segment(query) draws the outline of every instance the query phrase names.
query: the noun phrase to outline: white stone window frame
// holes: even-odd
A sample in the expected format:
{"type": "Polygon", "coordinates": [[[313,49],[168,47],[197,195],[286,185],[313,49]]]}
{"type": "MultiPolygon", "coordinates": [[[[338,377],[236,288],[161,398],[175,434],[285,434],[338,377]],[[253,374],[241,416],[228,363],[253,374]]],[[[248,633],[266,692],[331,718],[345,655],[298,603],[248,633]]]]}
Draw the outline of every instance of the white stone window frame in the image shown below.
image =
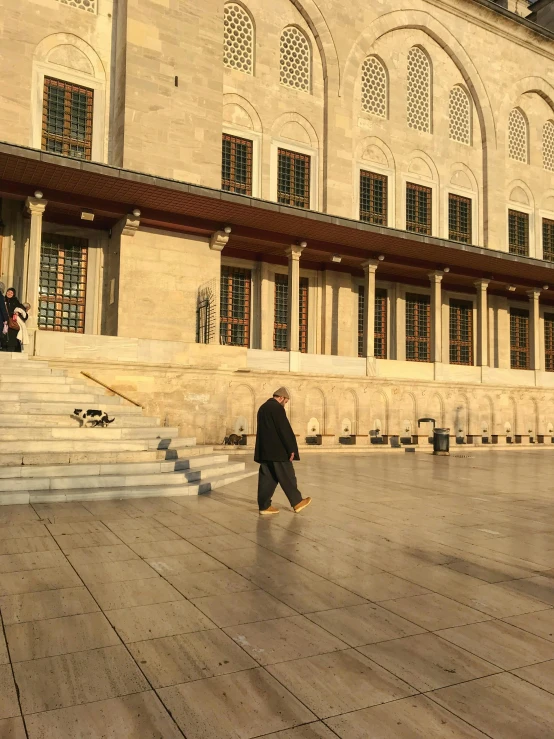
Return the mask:
{"type": "MultiPolygon", "coordinates": [[[[84,335],[100,335],[102,326],[103,284],[104,249],[108,244],[108,237],[106,233],[96,230],[63,225],[45,221],[42,228],[42,233],[86,239],[88,241],[87,270],[84,335]]],[[[33,307],[38,317],[38,305],[33,307]]],[[[48,211],[46,208],[45,214],[46,218],[48,211]]]]}
{"type": "Polygon", "coordinates": [[[37,62],[33,65],[33,76],[31,110],[31,147],[41,150],[42,144],[44,77],[50,77],[65,82],[81,86],[93,90],[93,109],[91,161],[100,162],[106,162],[106,148],[105,144],[106,130],[106,88],[105,81],[53,63],[37,62]]]}
{"type": "MultiPolygon", "coordinates": [[[[225,257],[223,251],[221,261],[221,267],[234,267],[236,268],[250,270],[251,274],[250,299],[250,319],[249,342],[248,349],[254,348],[255,338],[259,334],[261,318],[261,312],[259,304],[260,298],[261,275],[260,274],[260,263],[253,260],[248,260],[231,257],[225,257]]],[[[217,289],[220,290],[220,284],[217,289]]]]}
{"type": "MultiPolygon", "coordinates": [[[[441,221],[441,213],[439,209],[440,198],[439,197],[440,187],[437,181],[429,179],[408,173],[401,173],[401,189],[402,193],[401,212],[401,224],[398,228],[409,234],[413,234],[406,229],[406,212],[407,184],[411,183],[431,189],[431,205],[432,209],[431,218],[431,236],[435,237],[440,236],[439,232],[439,228],[441,221]]],[[[414,236],[422,236],[422,234],[414,234],[414,236]]]]}
{"type": "Polygon", "coordinates": [[[252,197],[261,198],[262,166],[262,159],[261,155],[262,149],[262,134],[249,129],[223,124],[221,133],[252,141],[252,197]]]}
{"type": "MultiPolygon", "coordinates": [[[[396,188],[395,173],[395,169],[363,160],[358,160],[355,165],[354,172],[354,176],[353,191],[355,195],[354,202],[353,218],[363,223],[360,219],[360,208],[361,190],[360,185],[361,171],[369,172],[373,172],[387,177],[387,220],[386,227],[394,227],[395,221],[396,188]]],[[[374,224],[367,224],[366,225],[371,226],[374,224]]]]}
{"type": "Polygon", "coordinates": [[[474,190],[470,190],[450,185],[445,188],[443,200],[442,216],[441,223],[441,231],[443,238],[448,239],[449,235],[449,195],[454,194],[471,200],[471,216],[472,222],[471,241],[471,245],[475,246],[479,245],[479,209],[478,194],[474,190]]]}
{"type": "Polygon", "coordinates": [[[536,227],[535,218],[535,208],[531,205],[526,205],[519,202],[515,202],[508,199],[505,208],[505,252],[509,254],[509,211],[514,211],[528,214],[529,232],[529,258],[533,258],[542,259],[542,235],[540,248],[541,252],[540,257],[537,253],[536,227]]]}
{"type": "MultiPolygon", "coordinates": [[[[271,143],[270,156],[270,200],[277,203],[278,181],[278,150],[283,149],[310,156],[310,205],[309,210],[318,210],[319,202],[319,153],[318,148],[295,143],[284,139],[274,138],[271,143]]],[[[285,205],[282,207],[294,207],[285,205]]]]}
{"type": "MultiPolygon", "coordinates": [[[[544,254],[543,231],[543,218],[554,222],[554,211],[546,209],[537,209],[537,232],[539,236],[537,240],[540,240],[540,255],[536,255],[538,259],[544,260],[544,254]]],[[[548,312],[554,312],[554,309],[547,311],[548,312]]]]}
{"type": "MultiPolygon", "coordinates": [[[[393,338],[394,317],[393,313],[394,307],[394,299],[395,295],[394,290],[395,283],[388,281],[382,281],[376,278],[375,290],[383,289],[387,291],[387,325],[386,329],[387,355],[384,359],[391,359],[393,352],[392,344],[393,338]]],[[[358,288],[365,285],[364,279],[353,275],[352,281],[353,289],[353,310],[352,315],[357,318],[353,323],[353,336],[354,346],[357,350],[358,342],[358,288]]],[[[376,274],[378,275],[378,268],[376,274]]]]}
{"type": "MultiPolygon", "coordinates": [[[[299,274],[300,278],[308,278],[308,354],[317,354],[317,348],[318,316],[319,315],[321,306],[318,300],[318,270],[308,269],[300,267],[299,274]]],[[[271,311],[270,312],[270,327],[272,339],[271,349],[275,351],[273,347],[273,330],[275,319],[274,307],[275,305],[275,274],[288,275],[289,273],[287,266],[269,264],[268,275],[270,282],[271,311]]],[[[300,265],[302,264],[302,256],[300,256],[300,265]]]]}

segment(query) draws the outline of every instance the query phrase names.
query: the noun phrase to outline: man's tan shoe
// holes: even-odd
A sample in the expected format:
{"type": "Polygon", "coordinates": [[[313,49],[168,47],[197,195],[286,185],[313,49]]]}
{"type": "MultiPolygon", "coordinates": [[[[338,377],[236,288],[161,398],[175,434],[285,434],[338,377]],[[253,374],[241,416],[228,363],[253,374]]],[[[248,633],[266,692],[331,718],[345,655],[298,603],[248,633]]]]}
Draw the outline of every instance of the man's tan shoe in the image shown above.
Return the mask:
{"type": "Polygon", "coordinates": [[[270,507],[264,510],[260,510],[258,514],[265,516],[277,514],[279,513],[279,509],[276,508],[272,506],[270,506],[270,507]]]}
{"type": "Polygon", "coordinates": [[[301,511],[306,507],[310,505],[312,501],[311,497],[308,497],[304,499],[293,508],[294,512],[297,513],[301,511]]]}

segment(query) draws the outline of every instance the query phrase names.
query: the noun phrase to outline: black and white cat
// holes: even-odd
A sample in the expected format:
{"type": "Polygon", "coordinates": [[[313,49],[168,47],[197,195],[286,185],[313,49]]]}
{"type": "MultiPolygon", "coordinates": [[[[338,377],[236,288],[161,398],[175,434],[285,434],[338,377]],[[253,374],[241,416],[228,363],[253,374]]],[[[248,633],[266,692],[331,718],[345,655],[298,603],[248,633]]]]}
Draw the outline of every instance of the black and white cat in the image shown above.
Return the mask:
{"type": "Polygon", "coordinates": [[[75,409],[72,415],[80,420],[82,427],[88,425],[94,427],[100,426],[104,427],[114,422],[115,418],[109,419],[108,414],[106,411],[99,409],[75,409]]]}

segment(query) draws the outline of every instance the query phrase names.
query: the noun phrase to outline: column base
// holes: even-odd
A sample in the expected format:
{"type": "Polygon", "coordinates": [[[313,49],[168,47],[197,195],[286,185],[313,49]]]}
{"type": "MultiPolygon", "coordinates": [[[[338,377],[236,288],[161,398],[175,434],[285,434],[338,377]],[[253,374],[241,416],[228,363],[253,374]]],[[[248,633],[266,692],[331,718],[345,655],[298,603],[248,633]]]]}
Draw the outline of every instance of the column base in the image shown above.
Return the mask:
{"type": "Polygon", "coordinates": [[[376,357],[366,357],[366,376],[371,377],[377,377],[376,357]]]}
{"type": "Polygon", "coordinates": [[[297,351],[289,351],[289,371],[294,372],[299,372],[301,368],[301,353],[297,351]]]}

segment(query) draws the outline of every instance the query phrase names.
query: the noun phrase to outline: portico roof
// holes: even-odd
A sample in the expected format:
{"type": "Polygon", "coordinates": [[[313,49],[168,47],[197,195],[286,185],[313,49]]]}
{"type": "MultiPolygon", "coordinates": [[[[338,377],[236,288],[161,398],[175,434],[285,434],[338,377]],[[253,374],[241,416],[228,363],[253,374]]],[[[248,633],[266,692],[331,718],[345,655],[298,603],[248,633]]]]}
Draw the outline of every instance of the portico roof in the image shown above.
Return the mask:
{"type": "Polygon", "coordinates": [[[540,297],[543,302],[554,302],[554,264],[538,259],[517,256],[495,250],[363,223],[355,220],[302,209],[98,163],[79,160],[0,142],[0,197],[24,200],[40,189],[48,203],[45,220],[84,226],[89,224],[80,220],[81,210],[88,209],[95,213],[94,228],[109,229],[121,218],[137,207],[141,212],[141,226],[207,236],[229,224],[233,231],[224,253],[256,260],[284,262],[286,246],[301,241],[308,242],[301,261],[308,267],[357,271],[365,259],[382,255],[386,258],[379,267],[379,277],[417,283],[426,280],[426,272],[449,267],[451,271],[444,276],[444,285],[463,290],[472,290],[475,279],[490,279],[490,291],[526,299],[525,290],[551,285],[552,291],[540,297]],[[336,265],[330,261],[333,254],[342,256],[342,264],[336,265]],[[506,293],[507,284],[516,286],[517,292],[506,293]]]}

